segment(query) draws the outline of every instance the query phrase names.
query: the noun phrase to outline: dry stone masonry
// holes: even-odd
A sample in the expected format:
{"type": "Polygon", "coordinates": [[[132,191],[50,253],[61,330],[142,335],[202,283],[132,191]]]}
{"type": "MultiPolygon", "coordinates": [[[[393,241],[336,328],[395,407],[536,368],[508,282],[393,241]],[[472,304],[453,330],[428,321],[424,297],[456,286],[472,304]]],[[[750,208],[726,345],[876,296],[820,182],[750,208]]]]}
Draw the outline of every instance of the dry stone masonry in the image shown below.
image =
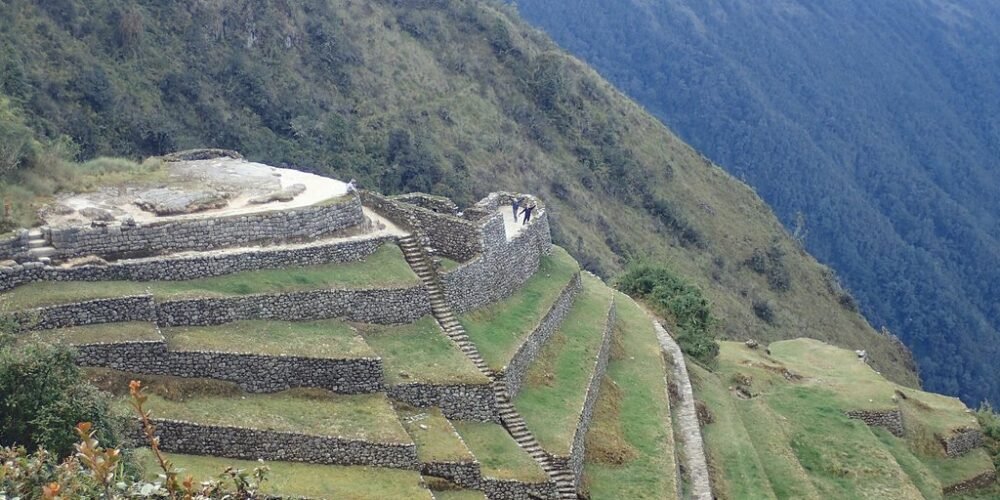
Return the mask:
{"type": "Polygon", "coordinates": [[[179,351],[169,350],[165,340],[155,341],[129,342],[76,345],[77,363],[83,366],[110,368],[130,372],[191,378],[207,378],[234,382],[247,392],[267,393],[300,387],[316,387],[343,394],[372,393],[384,390],[384,371],[381,358],[347,358],[339,359],[202,351],[179,351]]]}
{"type": "Polygon", "coordinates": [[[849,418],[861,420],[869,426],[876,427],[882,427],[897,437],[902,437],[905,433],[901,411],[897,409],[889,409],[885,410],[852,410],[845,413],[849,418]]]}
{"type": "MultiPolygon", "coordinates": [[[[419,464],[414,443],[397,443],[375,442],[332,436],[324,436],[229,426],[207,425],[171,419],[153,419],[163,451],[179,453],[207,455],[252,460],[262,459],[267,460],[303,462],[319,464],[346,465],[362,465],[416,470],[419,464]]],[[[134,440],[142,442],[141,430],[136,426],[134,440]]]]}
{"type": "Polygon", "coordinates": [[[440,384],[408,383],[386,386],[382,359],[365,357],[336,359],[227,352],[171,350],[164,340],[76,345],[79,364],[142,373],[233,381],[248,392],[274,392],[296,387],[317,387],[340,393],[386,392],[393,399],[420,407],[437,406],[447,418],[502,423],[522,447],[546,469],[552,479],[535,483],[482,476],[478,461],[418,463],[413,443],[387,443],[160,419],[155,422],[166,451],[252,459],[283,460],[330,464],[350,464],[413,469],[483,491],[490,499],[573,498],[582,467],[584,441],[607,362],[615,310],[612,302],[569,456],[554,457],[543,451],[509,401],[521,386],[525,372],[565,317],[581,287],[579,274],[573,277],[503,371],[491,373],[453,315],[475,309],[513,295],[535,272],[552,247],[547,210],[539,199],[532,221],[509,236],[500,211],[508,206],[514,193],[495,193],[462,212],[448,199],[419,193],[390,197],[363,191],[337,202],[240,216],[166,219],[144,224],[120,223],[48,230],[30,237],[25,230],[0,241],[0,260],[25,253],[29,240],[44,238],[55,250],[54,259],[96,255],[74,266],[34,262],[0,265],[0,291],[37,281],[154,281],[185,280],[257,270],[364,260],[385,244],[401,244],[404,236],[328,237],[363,222],[362,203],[419,238],[406,237],[430,266],[426,253],[459,261],[458,267],[447,272],[430,271],[422,285],[359,289],[329,289],[236,296],[155,300],[149,295],[101,299],[43,307],[15,313],[26,329],[48,329],[113,322],[146,321],[161,326],[215,325],[240,320],[304,320],[334,318],[380,324],[410,323],[432,312],[444,330],[487,376],[497,377],[489,384],[440,384]],[[247,244],[283,244],[246,248],[247,244]]]}
{"type": "Polygon", "coordinates": [[[92,255],[108,258],[155,255],[170,252],[188,250],[207,250],[240,246],[253,243],[294,241],[317,238],[343,229],[361,224],[364,220],[360,199],[355,195],[343,199],[303,208],[207,218],[185,218],[174,220],[160,220],[143,224],[125,222],[93,227],[82,226],[50,229],[45,232],[45,238],[56,251],[56,255],[63,258],[92,255]]]}
{"type": "Polygon", "coordinates": [[[577,272],[571,279],[545,316],[528,336],[516,352],[508,364],[498,375],[506,382],[509,394],[513,397],[517,395],[521,387],[525,375],[539,353],[557,329],[571,308],[574,299],[582,288],[580,276],[577,272]]]}
{"type": "Polygon", "coordinates": [[[17,286],[40,281],[177,281],[225,275],[241,272],[297,266],[307,266],[360,261],[374,253],[384,244],[391,242],[394,238],[389,235],[343,241],[324,241],[300,245],[236,249],[223,252],[211,252],[121,260],[109,262],[102,261],[73,267],[51,266],[35,262],[0,267],[0,291],[9,290],[17,286]]]}

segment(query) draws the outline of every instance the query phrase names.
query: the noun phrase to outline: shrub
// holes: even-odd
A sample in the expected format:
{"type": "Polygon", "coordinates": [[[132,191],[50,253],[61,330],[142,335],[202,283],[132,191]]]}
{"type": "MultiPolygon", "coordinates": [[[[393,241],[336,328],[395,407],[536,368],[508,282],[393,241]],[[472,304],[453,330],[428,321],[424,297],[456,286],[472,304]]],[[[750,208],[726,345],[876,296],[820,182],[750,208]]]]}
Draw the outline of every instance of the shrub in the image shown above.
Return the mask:
{"type": "Polygon", "coordinates": [[[698,288],[688,283],[664,267],[642,265],[632,267],[618,279],[616,286],[625,293],[645,299],[654,307],[656,311],[674,322],[677,330],[677,341],[684,352],[703,362],[710,362],[717,356],[719,348],[712,331],[713,320],[708,302],[698,288]]]}
{"type": "Polygon", "coordinates": [[[772,306],[769,301],[762,299],[753,299],[752,304],[752,309],[755,315],[755,316],[769,324],[773,324],[775,320],[775,314],[772,306]]]}
{"type": "Polygon", "coordinates": [[[76,438],[72,430],[78,422],[89,421],[97,424],[99,440],[114,445],[119,442],[125,419],[112,413],[110,397],[83,381],[79,368],[75,365],[72,352],[68,348],[39,345],[17,346],[6,342],[6,346],[0,347],[0,445],[20,445],[32,450],[43,448],[50,450],[57,458],[71,454],[76,438]]]}

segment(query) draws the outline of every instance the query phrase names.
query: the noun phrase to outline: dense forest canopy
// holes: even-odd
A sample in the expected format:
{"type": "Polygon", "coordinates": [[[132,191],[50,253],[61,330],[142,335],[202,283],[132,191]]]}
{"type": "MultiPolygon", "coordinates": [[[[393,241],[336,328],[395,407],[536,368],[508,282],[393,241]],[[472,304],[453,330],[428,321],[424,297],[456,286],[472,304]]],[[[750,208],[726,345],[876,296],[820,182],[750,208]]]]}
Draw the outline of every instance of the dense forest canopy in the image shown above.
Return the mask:
{"type": "Polygon", "coordinates": [[[886,325],[912,347],[928,389],[957,395],[970,404],[985,399],[1000,400],[1000,250],[1000,7],[987,0],[878,2],[858,0],[803,1],[689,0],[601,2],[596,0],[517,1],[524,17],[545,28],[557,42],[587,61],[706,155],[755,187],[788,227],[804,238],[808,249],[839,272],[874,325],[886,325]]]}

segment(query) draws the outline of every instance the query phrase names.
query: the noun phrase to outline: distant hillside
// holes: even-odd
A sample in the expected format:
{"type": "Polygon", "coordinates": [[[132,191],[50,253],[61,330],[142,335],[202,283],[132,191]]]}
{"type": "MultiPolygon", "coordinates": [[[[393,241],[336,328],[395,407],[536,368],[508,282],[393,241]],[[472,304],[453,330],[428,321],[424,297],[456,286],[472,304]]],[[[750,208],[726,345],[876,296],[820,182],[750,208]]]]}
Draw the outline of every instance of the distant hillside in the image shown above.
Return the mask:
{"type": "Polygon", "coordinates": [[[777,339],[810,336],[855,349],[868,349],[879,369],[901,384],[918,384],[908,356],[892,338],[877,334],[860,316],[831,273],[801,250],[758,196],[675,137],[665,127],[582,64],[500,6],[468,0],[295,3],[238,1],[185,3],[59,0],[42,4],[21,0],[0,2],[0,46],[3,134],[9,163],[23,166],[7,176],[7,193],[19,222],[31,221],[26,202],[57,187],[59,177],[40,151],[75,151],[79,160],[101,155],[146,156],[200,145],[236,149],[252,159],[325,173],[388,192],[429,191],[466,203],[492,190],[519,190],[538,194],[548,202],[555,238],[590,270],[613,277],[632,256],[666,264],[701,287],[712,303],[716,331],[729,338],[777,339]]]}
{"type": "Polygon", "coordinates": [[[840,272],[874,324],[887,325],[913,349],[928,388],[959,396],[973,404],[983,399],[1000,400],[1000,379],[995,361],[1000,355],[1000,169],[996,168],[1000,150],[1000,8],[987,0],[880,2],[858,0],[762,2],[744,0],[625,2],[519,0],[516,5],[526,18],[545,28],[558,43],[583,58],[705,154],[755,187],[790,229],[799,227],[809,250],[840,272]]]}

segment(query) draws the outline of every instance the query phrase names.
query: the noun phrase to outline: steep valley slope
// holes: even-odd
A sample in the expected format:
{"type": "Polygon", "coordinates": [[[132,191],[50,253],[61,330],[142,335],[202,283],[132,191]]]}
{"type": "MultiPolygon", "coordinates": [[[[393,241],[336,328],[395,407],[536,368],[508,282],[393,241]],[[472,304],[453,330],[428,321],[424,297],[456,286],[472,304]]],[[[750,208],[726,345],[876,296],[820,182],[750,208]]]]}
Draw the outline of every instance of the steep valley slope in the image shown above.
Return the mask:
{"type": "Polygon", "coordinates": [[[811,336],[846,348],[867,350],[874,366],[893,381],[912,387],[919,383],[911,358],[894,337],[875,332],[832,274],[801,248],[758,195],[680,140],[655,118],[502,5],[467,0],[284,2],[241,1],[184,3],[61,0],[42,4],[25,0],[0,1],[0,89],[5,141],[23,138],[13,158],[23,169],[5,175],[17,222],[31,222],[31,197],[57,189],[58,175],[45,175],[35,150],[66,150],[82,160],[104,155],[138,157],[191,147],[237,148],[251,159],[323,173],[387,192],[426,191],[450,196],[463,205],[492,190],[530,191],[548,201],[556,241],[570,251],[586,269],[611,278],[633,259],[666,264],[701,287],[712,302],[718,333],[725,338],[774,340],[811,336]]]}
{"type": "Polygon", "coordinates": [[[962,397],[968,404],[1000,399],[1000,383],[996,363],[999,331],[1000,209],[995,187],[1000,184],[1000,97],[995,86],[1000,76],[1000,9],[987,0],[886,2],[854,0],[819,1],[685,0],[601,2],[597,0],[517,1],[518,11],[664,121],[686,141],[756,188],[789,228],[797,228],[809,251],[836,270],[859,299],[864,313],[877,326],[886,325],[912,348],[928,388],[962,397]]]}

